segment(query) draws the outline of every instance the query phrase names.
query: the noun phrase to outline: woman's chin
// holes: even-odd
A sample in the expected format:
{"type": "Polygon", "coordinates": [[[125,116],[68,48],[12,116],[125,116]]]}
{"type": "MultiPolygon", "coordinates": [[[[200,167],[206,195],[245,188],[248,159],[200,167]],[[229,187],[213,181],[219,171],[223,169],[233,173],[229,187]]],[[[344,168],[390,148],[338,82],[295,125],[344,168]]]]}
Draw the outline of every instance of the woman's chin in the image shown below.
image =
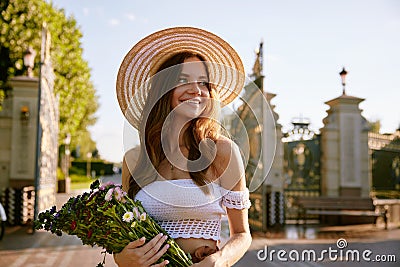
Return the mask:
{"type": "Polygon", "coordinates": [[[205,104],[198,104],[188,103],[184,102],[174,109],[173,110],[174,114],[180,116],[184,117],[188,119],[192,119],[197,118],[203,113],[206,107],[205,104]]]}

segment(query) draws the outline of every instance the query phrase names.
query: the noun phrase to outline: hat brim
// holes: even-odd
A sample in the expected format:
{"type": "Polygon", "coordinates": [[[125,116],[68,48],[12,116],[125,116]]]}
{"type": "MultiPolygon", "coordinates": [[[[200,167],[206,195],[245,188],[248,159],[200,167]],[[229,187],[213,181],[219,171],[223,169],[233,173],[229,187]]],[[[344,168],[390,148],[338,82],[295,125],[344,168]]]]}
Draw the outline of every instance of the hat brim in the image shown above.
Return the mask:
{"type": "Polygon", "coordinates": [[[190,27],[175,27],[159,31],[152,34],[139,41],[128,53],[123,60],[118,73],[116,87],[117,96],[120,107],[128,122],[134,127],[138,129],[142,113],[150,87],[145,85],[164,62],[166,60],[173,55],[182,52],[189,52],[201,55],[213,67],[209,70],[210,80],[217,85],[217,89],[221,103],[225,105],[229,103],[238,96],[243,87],[245,78],[243,65],[239,56],[236,52],[229,44],[219,37],[212,33],[201,29],[190,27]]]}

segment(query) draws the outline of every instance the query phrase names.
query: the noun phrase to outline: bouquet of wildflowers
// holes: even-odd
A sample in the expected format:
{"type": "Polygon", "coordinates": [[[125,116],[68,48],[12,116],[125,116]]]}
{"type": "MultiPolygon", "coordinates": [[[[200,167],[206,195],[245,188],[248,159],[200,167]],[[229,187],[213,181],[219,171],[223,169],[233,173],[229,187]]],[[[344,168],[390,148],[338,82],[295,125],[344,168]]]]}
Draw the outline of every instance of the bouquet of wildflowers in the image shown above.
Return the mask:
{"type": "MultiPolygon", "coordinates": [[[[58,212],[55,206],[48,210],[39,214],[38,219],[35,223],[35,229],[44,229],[57,235],[61,236],[63,232],[71,235],[75,235],[82,240],[83,245],[96,245],[105,249],[104,253],[119,253],[130,242],[143,237],[150,240],[160,233],[168,235],[146,212],[139,201],[134,201],[127,196],[120,186],[112,183],[107,183],[101,186],[97,179],[90,187],[90,191],[69,199],[58,212]]],[[[170,246],[168,250],[158,262],[168,260],[171,266],[184,267],[193,265],[190,255],[185,253],[170,236],[166,241],[170,246]]],[[[97,267],[104,266],[105,260],[105,254],[103,262],[98,264],[97,267]]]]}

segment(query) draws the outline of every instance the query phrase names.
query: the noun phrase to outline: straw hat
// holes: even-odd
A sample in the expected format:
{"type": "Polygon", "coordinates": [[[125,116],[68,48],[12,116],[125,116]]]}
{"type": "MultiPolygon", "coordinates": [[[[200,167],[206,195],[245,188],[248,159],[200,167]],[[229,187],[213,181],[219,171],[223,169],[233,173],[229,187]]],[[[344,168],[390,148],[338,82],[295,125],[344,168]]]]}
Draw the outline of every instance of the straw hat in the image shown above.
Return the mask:
{"type": "Polygon", "coordinates": [[[150,87],[149,80],[155,73],[162,63],[174,54],[182,52],[190,52],[202,55],[208,63],[210,83],[215,85],[219,94],[222,105],[226,105],[236,98],[242,89],[244,84],[244,70],[242,62],[239,56],[233,48],[226,42],[214,34],[201,29],[190,27],[175,27],[162,30],[154,33],[139,41],[128,53],[122,62],[118,73],[116,86],[117,96],[120,107],[126,118],[134,128],[138,128],[140,123],[142,113],[150,87]]]}

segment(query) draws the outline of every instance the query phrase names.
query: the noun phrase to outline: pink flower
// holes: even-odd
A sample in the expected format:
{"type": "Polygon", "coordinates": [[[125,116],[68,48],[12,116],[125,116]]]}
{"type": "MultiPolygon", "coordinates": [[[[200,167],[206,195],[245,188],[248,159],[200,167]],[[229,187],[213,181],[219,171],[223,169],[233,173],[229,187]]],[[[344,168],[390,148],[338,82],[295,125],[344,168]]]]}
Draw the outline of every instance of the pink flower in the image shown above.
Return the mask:
{"type": "Polygon", "coordinates": [[[114,188],[110,188],[112,189],[109,189],[105,196],[105,200],[107,201],[110,201],[112,199],[113,191],[114,193],[114,188]]]}
{"type": "Polygon", "coordinates": [[[136,206],[133,210],[134,217],[137,219],[139,219],[140,215],[140,214],[137,207],[136,206]]]}
{"type": "Polygon", "coordinates": [[[120,187],[115,187],[114,191],[114,195],[117,200],[120,201],[123,199],[124,195],[123,193],[124,193],[121,189],[120,187]]]}
{"type": "Polygon", "coordinates": [[[109,181],[103,184],[99,187],[99,191],[100,189],[101,191],[105,189],[107,186],[113,185],[115,184],[111,181],[109,181]]]}

